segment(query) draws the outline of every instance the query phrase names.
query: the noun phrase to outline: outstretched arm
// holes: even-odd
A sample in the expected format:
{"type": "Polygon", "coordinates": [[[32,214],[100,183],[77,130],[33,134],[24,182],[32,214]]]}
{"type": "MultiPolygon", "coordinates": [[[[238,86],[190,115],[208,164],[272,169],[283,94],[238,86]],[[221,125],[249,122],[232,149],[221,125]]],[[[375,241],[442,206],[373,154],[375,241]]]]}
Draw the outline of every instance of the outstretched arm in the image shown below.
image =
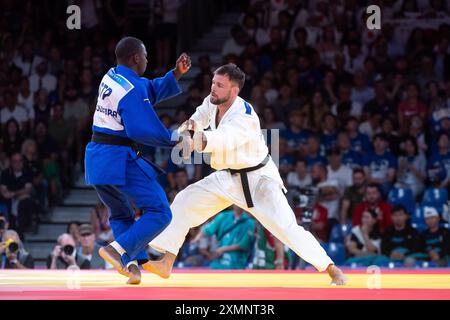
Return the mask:
{"type": "Polygon", "coordinates": [[[145,79],[149,98],[152,105],[172,97],[182,92],[178,82],[184,74],[188,72],[191,66],[191,60],[189,56],[184,52],[177,60],[175,68],[170,71],[163,77],[156,78],[152,80],[145,79]]]}

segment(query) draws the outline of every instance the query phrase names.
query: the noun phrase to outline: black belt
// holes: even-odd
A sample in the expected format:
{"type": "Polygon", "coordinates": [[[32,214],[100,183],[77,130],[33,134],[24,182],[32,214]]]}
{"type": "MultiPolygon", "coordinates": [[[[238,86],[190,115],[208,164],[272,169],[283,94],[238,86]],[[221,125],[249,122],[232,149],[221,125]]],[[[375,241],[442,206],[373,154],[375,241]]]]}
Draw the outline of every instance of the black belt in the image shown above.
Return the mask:
{"type": "Polygon", "coordinates": [[[244,196],[247,204],[247,207],[250,208],[254,207],[251,196],[248,179],[247,173],[261,168],[265,166],[269,160],[270,159],[270,155],[268,154],[263,161],[259,164],[253,167],[246,168],[240,169],[225,169],[227,170],[233,175],[239,173],[241,178],[241,181],[243,189],[244,196]]]}
{"type": "Polygon", "coordinates": [[[113,135],[97,132],[93,132],[92,139],[90,140],[97,143],[123,146],[127,146],[132,147],[134,143],[130,138],[113,135]]]}
{"type": "Polygon", "coordinates": [[[91,140],[93,142],[104,144],[130,147],[135,151],[138,158],[141,158],[154,168],[157,172],[165,174],[165,171],[161,168],[154,164],[148,159],[143,156],[142,145],[126,137],[124,137],[97,132],[93,132],[91,140]]]}

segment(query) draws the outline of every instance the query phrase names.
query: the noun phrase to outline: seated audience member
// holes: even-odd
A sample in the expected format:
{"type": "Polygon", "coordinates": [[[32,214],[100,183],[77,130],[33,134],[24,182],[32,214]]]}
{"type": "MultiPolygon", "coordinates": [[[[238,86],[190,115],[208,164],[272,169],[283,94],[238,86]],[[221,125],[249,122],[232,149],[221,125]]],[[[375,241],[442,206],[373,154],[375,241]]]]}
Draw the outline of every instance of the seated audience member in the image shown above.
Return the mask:
{"type": "Polygon", "coordinates": [[[2,172],[0,180],[0,191],[3,198],[7,200],[7,204],[9,208],[9,220],[12,228],[18,231],[19,234],[22,239],[25,238],[23,234],[29,226],[37,227],[37,215],[35,203],[32,197],[32,186],[33,178],[32,173],[25,169],[23,163],[23,156],[19,153],[14,153],[11,157],[10,161],[11,165],[10,168],[2,172]]]}
{"type": "Polygon", "coordinates": [[[379,185],[384,196],[386,196],[391,188],[395,180],[397,165],[397,160],[388,149],[388,142],[384,134],[376,134],[373,140],[374,151],[367,153],[363,160],[364,169],[369,183],[374,183],[379,185]]]}
{"type": "Polygon", "coordinates": [[[81,224],[79,221],[73,221],[69,222],[66,229],[66,233],[70,234],[74,240],[75,242],[76,247],[79,247],[80,245],[80,239],[79,228],[81,224]]]}
{"type": "Polygon", "coordinates": [[[209,261],[208,240],[204,235],[205,234],[200,234],[200,227],[190,228],[189,232],[177,258],[177,262],[185,267],[198,267],[205,266],[209,265],[209,261]]]}
{"type": "Polygon", "coordinates": [[[218,243],[218,248],[214,251],[209,253],[209,259],[212,261],[211,266],[212,269],[245,269],[249,260],[254,238],[255,223],[253,219],[248,216],[242,209],[234,205],[232,211],[225,211],[216,216],[213,221],[204,226],[200,232],[201,235],[216,236],[218,243]]]}
{"type": "Polygon", "coordinates": [[[113,233],[109,221],[109,215],[108,210],[104,204],[99,200],[97,204],[91,211],[91,225],[93,228],[96,240],[101,245],[106,245],[113,241],[114,239],[113,233]]]}
{"type": "Polygon", "coordinates": [[[47,259],[47,269],[66,269],[70,268],[79,269],[90,269],[90,261],[84,258],[79,254],[77,252],[75,242],[73,238],[70,234],[64,233],[57,238],[57,244],[54,248],[52,252],[47,259]]]}
{"type": "Polygon", "coordinates": [[[100,256],[98,252],[101,246],[97,244],[95,240],[95,235],[92,226],[89,224],[83,224],[79,226],[80,240],[80,246],[77,250],[78,255],[82,258],[88,260],[90,263],[90,269],[105,269],[105,261],[100,256]]]}
{"type": "Polygon", "coordinates": [[[417,230],[412,227],[409,221],[409,215],[404,207],[399,204],[392,209],[392,226],[386,228],[382,235],[381,248],[381,252],[385,257],[387,262],[398,262],[403,263],[405,267],[410,267],[414,265],[416,261],[415,255],[418,253],[419,247],[419,239],[417,230]]]}
{"type": "Polygon", "coordinates": [[[284,244],[276,238],[266,229],[259,223],[256,223],[256,236],[254,248],[254,255],[252,263],[252,269],[271,269],[284,270],[287,264],[287,260],[285,259],[285,255],[284,244]]]}
{"type": "Polygon", "coordinates": [[[361,224],[362,215],[365,210],[371,209],[378,213],[378,218],[377,216],[379,231],[382,232],[388,227],[392,224],[391,217],[391,208],[389,204],[383,200],[380,190],[378,185],[374,184],[369,184],[366,188],[365,192],[364,201],[358,204],[355,208],[352,219],[352,225],[355,226],[361,224]]]}
{"type": "Polygon", "coordinates": [[[0,245],[0,254],[1,264],[0,269],[34,269],[34,260],[32,256],[25,250],[22,242],[17,232],[13,230],[7,230],[2,234],[2,239],[0,245]]]}
{"type": "Polygon", "coordinates": [[[346,224],[352,220],[353,214],[356,207],[359,203],[363,202],[366,190],[366,179],[364,171],[358,168],[353,170],[352,175],[352,185],[346,188],[341,203],[340,220],[341,224],[346,224]]]}
{"type": "Polygon", "coordinates": [[[302,188],[311,185],[312,181],[311,177],[308,171],[306,160],[302,159],[300,159],[296,161],[295,171],[289,172],[288,176],[287,177],[287,183],[289,188],[302,188]]]}
{"type": "Polygon", "coordinates": [[[381,241],[381,235],[378,226],[377,213],[373,210],[369,209],[364,211],[362,217],[361,225],[354,226],[351,231],[351,235],[348,236],[345,243],[348,254],[350,258],[346,261],[346,264],[351,264],[356,263],[365,266],[374,265],[378,264],[377,260],[380,258],[381,248],[380,249],[381,241]]]}
{"type": "Polygon", "coordinates": [[[433,262],[440,267],[447,267],[450,255],[450,231],[446,228],[440,225],[440,216],[436,209],[432,207],[426,207],[424,210],[424,215],[427,228],[420,235],[420,250],[423,254],[422,259],[433,262]]]}

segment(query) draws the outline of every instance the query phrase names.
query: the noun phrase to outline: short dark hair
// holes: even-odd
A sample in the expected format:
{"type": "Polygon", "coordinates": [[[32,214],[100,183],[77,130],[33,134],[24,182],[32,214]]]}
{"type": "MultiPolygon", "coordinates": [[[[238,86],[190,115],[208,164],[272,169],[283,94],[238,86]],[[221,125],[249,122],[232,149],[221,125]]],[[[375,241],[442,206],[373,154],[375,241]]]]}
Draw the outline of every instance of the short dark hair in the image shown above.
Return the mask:
{"type": "Polygon", "coordinates": [[[240,91],[243,87],[245,82],[245,74],[237,65],[232,63],[228,63],[228,64],[223,65],[214,71],[214,74],[223,75],[227,75],[231,81],[235,82],[238,86],[240,91]]]}
{"type": "Polygon", "coordinates": [[[360,173],[364,175],[365,177],[365,173],[363,169],[359,168],[354,168],[352,173],[355,174],[360,173]]]}
{"type": "Polygon", "coordinates": [[[117,44],[115,48],[116,61],[125,62],[131,56],[138,53],[142,50],[143,43],[141,40],[134,37],[123,37],[117,44]]]}
{"type": "Polygon", "coordinates": [[[402,211],[406,214],[408,214],[407,210],[406,209],[403,205],[399,204],[395,204],[397,205],[394,205],[391,211],[391,214],[393,214],[393,213],[402,211]]]}

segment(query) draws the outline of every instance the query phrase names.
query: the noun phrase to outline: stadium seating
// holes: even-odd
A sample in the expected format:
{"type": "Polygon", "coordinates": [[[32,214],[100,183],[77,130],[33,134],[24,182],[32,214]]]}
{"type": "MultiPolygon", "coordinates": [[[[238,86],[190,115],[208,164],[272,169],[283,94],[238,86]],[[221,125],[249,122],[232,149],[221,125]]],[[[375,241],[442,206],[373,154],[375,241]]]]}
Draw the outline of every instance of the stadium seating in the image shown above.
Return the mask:
{"type": "Polygon", "coordinates": [[[387,202],[391,204],[392,205],[402,205],[406,209],[409,214],[413,214],[416,208],[415,207],[415,201],[413,193],[411,189],[403,188],[392,188],[388,195],[387,202]]]}

